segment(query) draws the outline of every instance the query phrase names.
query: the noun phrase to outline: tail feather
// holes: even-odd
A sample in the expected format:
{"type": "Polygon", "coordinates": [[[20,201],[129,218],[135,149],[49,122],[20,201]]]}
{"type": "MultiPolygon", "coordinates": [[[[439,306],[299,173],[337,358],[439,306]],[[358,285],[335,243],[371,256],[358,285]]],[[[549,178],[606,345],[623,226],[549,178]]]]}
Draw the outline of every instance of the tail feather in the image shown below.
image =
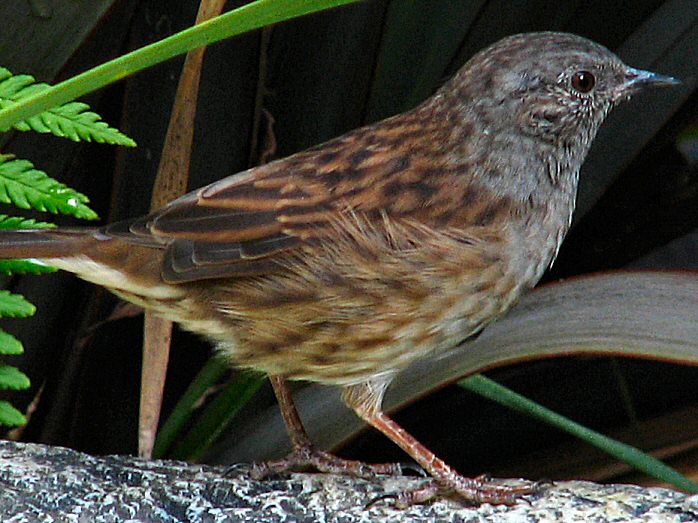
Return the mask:
{"type": "Polygon", "coordinates": [[[161,299],[172,299],[181,297],[182,289],[162,282],[161,271],[163,247],[149,247],[112,237],[95,228],[56,228],[52,229],[30,229],[0,230],[0,259],[35,259],[44,261],[54,267],[71,272],[83,279],[107,288],[123,298],[144,307],[159,308],[152,304],[161,299]]]}
{"type": "Polygon", "coordinates": [[[44,228],[40,229],[30,229],[0,230],[0,259],[15,259],[22,258],[45,259],[60,258],[74,256],[79,253],[81,248],[94,241],[99,230],[95,228],[62,228],[50,229],[44,228]]]}

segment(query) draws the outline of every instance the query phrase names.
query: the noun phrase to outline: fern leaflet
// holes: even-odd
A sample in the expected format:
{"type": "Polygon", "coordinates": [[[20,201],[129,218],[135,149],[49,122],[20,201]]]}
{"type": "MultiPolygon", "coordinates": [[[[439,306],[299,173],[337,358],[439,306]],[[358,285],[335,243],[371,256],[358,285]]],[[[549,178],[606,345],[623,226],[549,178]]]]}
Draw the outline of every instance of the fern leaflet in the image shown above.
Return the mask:
{"type": "Polygon", "coordinates": [[[10,334],[0,329],[0,354],[9,355],[18,355],[24,353],[23,347],[20,341],[16,338],[10,334]]]}
{"type": "Polygon", "coordinates": [[[0,401],[0,424],[8,426],[19,426],[23,425],[27,423],[26,417],[18,410],[5,400],[0,401]]]}
{"type": "Polygon", "coordinates": [[[9,365],[0,364],[0,388],[16,390],[20,390],[28,388],[30,386],[30,382],[27,376],[16,368],[9,365]]]}
{"type": "Polygon", "coordinates": [[[35,169],[32,163],[27,160],[14,159],[13,155],[0,155],[0,203],[12,203],[21,208],[67,214],[84,219],[94,219],[98,217],[86,204],[89,200],[86,196],[70,188],[48,176],[45,172],[35,169]]]}
{"type": "Polygon", "coordinates": [[[0,317],[25,317],[33,315],[36,309],[34,305],[29,302],[22,296],[17,294],[13,294],[6,290],[0,290],[0,317]]]}
{"type": "MultiPolygon", "coordinates": [[[[68,138],[74,141],[91,141],[132,147],[136,145],[132,139],[104,122],[99,115],[88,110],[90,106],[81,102],[71,102],[51,109],[17,123],[13,127],[18,130],[25,131],[33,130],[42,133],[50,133],[56,136],[68,138]]],[[[0,66],[0,109],[4,109],[13,105],[18,101],[51,87],[44,83],[38,83],[31,75],[14,75],[7,69],[0,66]]],[[[10,129],[4,128],[0,132],[4,132],[10,129]]]]}

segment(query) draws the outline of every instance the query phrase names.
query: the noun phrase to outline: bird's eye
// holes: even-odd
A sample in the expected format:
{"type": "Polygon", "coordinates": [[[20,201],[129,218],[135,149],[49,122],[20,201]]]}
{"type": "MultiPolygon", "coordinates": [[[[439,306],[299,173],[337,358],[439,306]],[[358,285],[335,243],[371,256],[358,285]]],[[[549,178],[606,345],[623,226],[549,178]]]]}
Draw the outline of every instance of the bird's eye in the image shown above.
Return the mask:
{"type": "Polygon", "coordinates": [[[591,72],[587,71],[578,71],[574,73],[571,79],[572,87],[576,90],[581,93],[588,93],[594,88],[596,81],[595,76],[591,72]]]}

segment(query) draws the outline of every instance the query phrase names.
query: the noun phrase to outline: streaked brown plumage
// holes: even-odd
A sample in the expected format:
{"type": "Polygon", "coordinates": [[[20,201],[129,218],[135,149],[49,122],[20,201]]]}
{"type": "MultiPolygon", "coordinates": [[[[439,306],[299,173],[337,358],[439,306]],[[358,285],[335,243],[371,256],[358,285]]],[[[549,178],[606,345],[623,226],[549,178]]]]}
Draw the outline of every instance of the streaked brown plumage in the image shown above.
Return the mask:
{"type": "MultiPolygon", "coordinates": [[[[106,287],[126,299],[152,309],[209,338],[233,364],[250,367],[284,378],[311,380],[345,387],[344,400],[364,419],[393,439],[437,479],[437,484],[474,501],[504,502],[529,489],[507,489],[482,481],[463,478],[405,433],[380,411],[383,393],[395,374],[415,360],[446,351],[504,313],[523,292],[533,287],[554,259],[572,218],[580,166],[602,121],[613,106],[643,86],[674,83],[672,79],[629,68],[605,48],[577,36],[560,33],[533,33],[510,37],[477,54],[441,90],[414,110],[354,131],[312,149],[227,178],[186,195],[146,217],[96,229],[0,232],[0,257],[35,257],[106,287]]],[[[284,411],[295,446],[307,453],[309,444],[293,412],[284,411]]],[[[404,496],[403,502],[420,501],[434,495],[436,488],[404,496]]]]}

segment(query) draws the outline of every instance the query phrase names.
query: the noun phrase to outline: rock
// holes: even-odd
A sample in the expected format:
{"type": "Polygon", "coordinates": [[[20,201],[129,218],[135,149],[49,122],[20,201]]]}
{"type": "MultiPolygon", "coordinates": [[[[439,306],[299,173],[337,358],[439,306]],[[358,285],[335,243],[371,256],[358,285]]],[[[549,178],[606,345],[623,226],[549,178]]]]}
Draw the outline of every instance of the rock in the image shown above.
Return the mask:
{"type": "Polygon", "coordinates": [[[392,507],[388,498],[369,504],[381,496],[419,485],[425,479],[408,477],[367,480],[324,474],[295,474],[256,482],[247,475],[250,466],[238,465],[227,476],[225,468],[166,461],[148,461],[126,456],[95,457],[64,448],[0,441],[0,521],[5,523],[38,522],[190,522],[194,523],[261,522],[435,522],[565,522],[569,521],[660,522],[698,521],[698,497],[666,489],[619,485],[600,485],[583,481],[561,482],[545,487],[540,493],[512,506],[466,506],[454,500],[444,500],[403,510],[392,507]]]}

